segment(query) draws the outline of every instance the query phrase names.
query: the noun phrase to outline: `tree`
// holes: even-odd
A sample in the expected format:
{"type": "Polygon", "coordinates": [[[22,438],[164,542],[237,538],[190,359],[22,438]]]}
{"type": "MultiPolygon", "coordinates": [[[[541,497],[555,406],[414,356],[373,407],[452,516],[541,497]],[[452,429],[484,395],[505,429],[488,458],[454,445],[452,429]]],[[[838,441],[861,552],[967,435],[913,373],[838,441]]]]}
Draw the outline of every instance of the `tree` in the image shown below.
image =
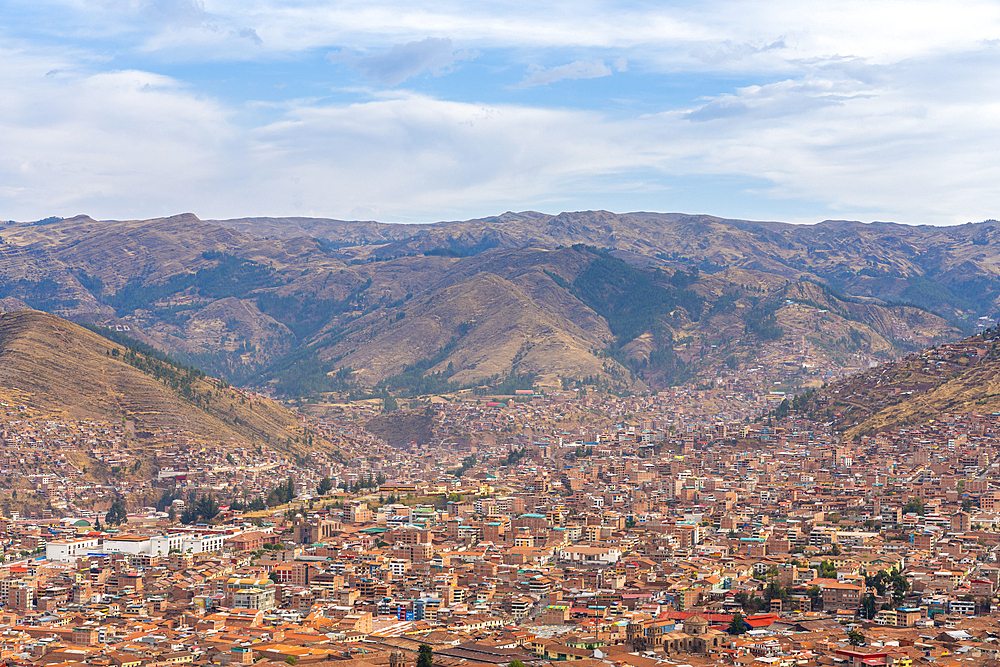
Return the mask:
{"type": "Polygon", "coordinates": [[[731,635],[742,635],[747,631],[743,616],[741,612],[737,611],[734,614],[728,629],[728,633],[731,635]]]}
{"type": "Polygon", "coordinates": [[[910,587],[908,580],[900,573],[898,569],[894,568],[889,575],[889,583],[892,588],[892,596],[894,604],[898,605],[902,603],[910,587]]]}
{"type": "Polygon", "coordinates": [[[173,501],[181,497],[179,493],[169,490],[165,490],[155,504],[157,511],[166,511],[172,505],[173,501]]]}
{"type": "Polygon", "coordinates": [[[219,504],[212,494],[207,494],[199,498],[196,506],[196,510],[199,517],[205,521],[209,521],[217,516],[220,510],[219,504]]]}
{"type": "Polygon", "coordinates": [[[869,593],[862,599],[862,617],[867,620],[873,620],[877,612],[877,605],[875,597],[873,593],[869,593]]]}
{"type": "Polygon", "coordinates": [[[886,593],[888,576],[885,570],[881,570],[874,575],[865,575],[865,586],[868,588],[874,588],[880,597],[886,593]]]}
{"type": "Polygon", "coordinates": [[[734,596],[734,600],[740,604],[743,611],[751,613],[755,613],[766,607],[768,603],[760,596],[748,594],[746,591],[740,591],[734,596]]]}
{"type": "Polygon", "coordinates": [[[903,513],[914,513],[923,516],[924,514],[924,504],[922,499],[915,497],[911,497],[903,507],[903,513]]]}
{"type": "Polygon", "coordinates": [[[524,663],[518,659],[516,659],[509,663],[508,667],[525,667],[524,663]]]}
{"type": "Polygon", "coordinates": [[[822,590],[817,584],[808,589],[808,594],[811,599],[811,606],[814,611],[819,610],[823,608],[823,603],[822,590]]]}
{"type": "Polygon", "coordinates": [[[272,507],[290,502],[295,496],[295,487],[293,478],[289,477],[286,483],[279,484],[276,488],[271,490],[267,496],[266,503],[267,507],[272,507]]]}
{"type": "Polygon", "coordinates": [[[855,630],[851,630],[848,634],[848,640],[851,645],[856,647],[861,646],[865,644],[866,640],[865,636],[859,631],[855,630]]]}
{"type": "Polygon", "coordinates": [[[220,508],[218,501],[212,494],[207,494],[203,496],[198,496],[192,492],[188,498],[185,509],[180,518],[180,522],[184,524],[190,524],[200,522],[209,522],[219,514],[220,508]]]}
{"type": "Polygon", "coordinates": [[[837,571],[835,566],[830,562],[825,560],[821,562],[818,574],[820,578],[837,578],[837,571]]]}
{"type": "Polygon", "coordinates": [[[126,507],[119,496],[112,504],[105,518],[105,522],[109,525],[118,526],[128,522],[126,507]]]}
{"type": "Polygon", "coordinates": [[[318,495],[327,495],[333,488],[333,484],[331,479],[325,476],[319,483],[317,489],[318,495]]]}
{"type": "Polygon", "coordinates": [[[433,667],[433,652],[431,646],[426,644],[421,644],[419,648],[418,658],[417,660],[416,667],[433,667]]]}
{"type": "Polygon", "coordinates": [[[765,586],[764,597],[769,603],[771,600],[778,599],[784,601],[788,599],[789,597],[788,591],[776,581],[770,581],[766,587],[765,586]]]}
{"type": "Polygon", "coordinates": [[[961,506],[963,511],[968,512],[973,508],[973,499],[967,498],[962,500],[961,506]]]}

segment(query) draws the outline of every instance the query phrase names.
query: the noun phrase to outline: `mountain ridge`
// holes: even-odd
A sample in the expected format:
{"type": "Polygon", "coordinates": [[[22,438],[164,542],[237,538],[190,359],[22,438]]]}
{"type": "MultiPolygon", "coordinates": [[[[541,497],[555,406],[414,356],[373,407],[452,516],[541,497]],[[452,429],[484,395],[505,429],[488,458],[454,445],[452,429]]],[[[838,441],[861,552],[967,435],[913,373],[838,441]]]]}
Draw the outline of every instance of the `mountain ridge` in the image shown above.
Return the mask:
{"type": "Polygon", "coordinates": [[[553,215],[531,211],[467,220],[414,225],[315,218],[248,218],[204,222],[191,213],[147,220],[101,222],[85,217],[0,227],[0,296],[82,321],[129,326],[138,337],[228,379],[294,396],[321,390],[385,389],[418,372],[438,378],[437,386],[470,386],[512,374],[538,377],[547,387],[591,379],[621,391],[645,391],[711,371],[722,363],[750,364],[763,356],[778,357],[794,338],[804,364],[815,358],[836,371],[865,363],[861,356],[886,361],[925,344],[959,337],[947,319],[974,324],[978,315],[993,315],[1000,299],[1000,260],[993,222],[950,228],[907,227],[897,223],[824,222],[807,226],[676,213],[585,211],[553,215]],[[489,294],[506,304],[495,316],[475,306],[489,294]],[[629,294],[648,300],[635,309],[629,294]],[[531,339],[531,349],[510,342],[531,339]]]}

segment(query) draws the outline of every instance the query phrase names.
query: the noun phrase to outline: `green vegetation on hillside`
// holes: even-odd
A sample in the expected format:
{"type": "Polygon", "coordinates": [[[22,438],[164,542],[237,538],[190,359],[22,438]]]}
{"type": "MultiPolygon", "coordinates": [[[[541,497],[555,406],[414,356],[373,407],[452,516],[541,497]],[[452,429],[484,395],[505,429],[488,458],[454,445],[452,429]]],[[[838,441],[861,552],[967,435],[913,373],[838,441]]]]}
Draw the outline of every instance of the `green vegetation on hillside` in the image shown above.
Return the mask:
{"type": "Polygon", "coordinates": [[[0,298],[14,297],[19,299],[37,310],[48,311],[74,307],[80,302],[76,299],[63,299],[57,298],[60,287],[59,283],[50,278],[45,278],[39,281],[30,281],[23,278],[17,281],[9,282],[0,282],[0,298]]]}
{"type": "MultiPolygon", "coordinates": [[[[194,383],[204,375],[200,370],[192,367],[177,366],[152,357],[137,353],[127,349],[122,358],[124,362],[163,382],[167,386],[177,391],[186,399],[200,403],[204,399],[193,390],[194,383]]],[[[118,349],[111,349],[108,354],[113,357],[118,357],[118,349]]]]}
{"type": "Polygon", "coordinates": [[[723,220],[711,217],[590,211],[549,216],[531,212],[420,227],[325,221],[261,220],[215,226],[185,215],[173,220],[98,223],[82,217],[66,224],[4,225],[0,296],[16,297],[37,308],[103,322],[87,290],[173,353],[175,359],[238,384],[265,384],[289,398],[334,390],[380,398],[452,391],[459,385],[493,384],[498,392],[532,387],[535,371],[548,382],[560,374],[567,387],[584,385],[617,392],[662,388],[725,364],[734,369],[774,350],[785,329],[823,361],[843,367],[854,352],[886,359],[911,348],[951,338],[956,332],[932,316],[881,305],[916,304],[969,323],[1000,308],[1000,275],[996,270],[1000,229],[994,222],[943,230],[839,222],[802,226],[723,220]],[[456,321],[476,319],[478,354],[470,354],[471,338],[450,347],[456,321]],[[472,285],[468,279],[494,275],[505,283],[472,285]],[[515,355],[509,341],[522,335],[531,340],[515,355]],[[282,233],[290,225],[303,225],[300,239],[282,233]],[[413,346],[422,335],[435,342],[413,346]]]}
{"type": "Polygon", "coordinates": [[[194,287],[203,298],[216,299],[231,297],[243,297],[258,289],[275,286],[283,282],[272,268],[256,262],[213,251],[207,251],[202,254],[204,259],[219,262],[213,267],[200,269],[196,272],[175,274],[162,284],[148,285],[140,278],[132,280],[124,287],[106,298],[106,302],[115,308],[119,314],[127,314],[139,309],[150,309],[151,305],[167,297],[194,287]]]}
{"type": "Polygon", "coordinates": [[[350,381],[353,369],[346,367],[336,368],[335,362],[325,362],[321,360],[314,346],[304,344],[279,360],[267,370],[267,376],[275,380],[275,389],[281,394],[291,397],[300,397],[323,392],[352,390],[354,386],[350,381]]]}
{"type": "MultiPolygon", "coordinates": [[[[180,363],[159,350],[119,332],[93,324],[84,324],[83,326],[111,341],[127,348],[120,358],[130,365],[163,382],[189,400],[196,398],[192,387],[193,383],[205,375],[200,369],[180,363]]],[[[110,356],[118,358],[120,353],[116,347],[107,351],[110,356]]]]}
{"type": "Polygon", "coordinates": [[[512,369],[507,375],[496,375],[484,381],[484,384],[490,387],[489,392],[496,395],[513,395],[519,390],[526,390],[533,389],[538,374],[529,372],[521,374],[516,372],[512,369]]]}
{"type": "Polygon", "coordinates": [[[780,304],[776,301],[754,308],[746,318],[745,333],[756,337],[762,340],[781,340],[784,336],[784,331],[777,323],[775,314],[780,304]]]}
{"type": "Polygon", "coordinates": [[[314,294],[279,295],[273,292],[263,292],[255,296],[258,308],[275,319],[286,324],[300,341],[307,338],[320,331],[334,317],[350,311],[359,311],[364,314],[386,303],[382,302],[369,303],[363,296],[373,283],[370,278],[353,289],[343,300],[318,297],[314,294]]]}
{"type": "Polygon", "coordinates": [[[697,279],[697,269],[691,274],[680,271],[672,275],[667,285],[660,283],[668,281],[661,272],[652,274],[640,270],[619,259],[604,253],[599,253],[589,267],[577,276],[572,285],[574,294],[593,310],[606,319],[620,347],[643,333],[656,327],[658,319],[668,314],[677,307],[683,307],[693,321],[700,317],[703,307],[703,301],[694,291],[682,289],[675,285],[675,279],[678,273],[683,275],[676,283],[685,288],[697,279]]]}
{"type": "Polygon", "coordinates": [[[607,321],[612,332],[616,337],[616,345],[603,351],[603,356],[613,359],[636,375],[650,381],[666,384],[682,382],[690,376],[690,370],[674,355],[672,335],[664,322],[675,315],[675,309],[681,308],[691,320],[698,321],[704,308],[704,300],[688,287],[699,280],[699,270],[693,267],[689,272],[679,270],[668,276],[659,269],[651,272],[638,269],[615,257],[586,246],[573,246],[577,251],[595,253],[594,261],[572,282],[572,293],[607,321]],[[652,334],[654,347],[646,357],[638,358],[627,355],[623,347],[640,335],[648,332],[652,334]]]}
{"type": "Polygon", "coordinates": [[[376,386],[376,391],[384,390],[398,392],[405,396],[448,393],[460,389],[461,385],[449,379],[457,372],[451,362],[444,371],[428,374],[427,371],[443,362],[458,343],[472,328],[471,323],[463,323],[459,326],[457,335],[430,357],[420,360],[413,364],[404,366],[402,372],[388,378],[376,386]]]}

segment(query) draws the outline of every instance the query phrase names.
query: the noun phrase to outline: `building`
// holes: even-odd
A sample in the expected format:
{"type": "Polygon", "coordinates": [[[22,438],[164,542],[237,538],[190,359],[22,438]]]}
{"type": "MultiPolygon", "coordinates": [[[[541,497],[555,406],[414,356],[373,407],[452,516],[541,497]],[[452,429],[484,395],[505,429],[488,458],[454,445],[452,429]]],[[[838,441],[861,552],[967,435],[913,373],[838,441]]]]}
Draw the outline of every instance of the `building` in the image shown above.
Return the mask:
{"type": "Polygon", "coordinates": [[[98,538],[94,537],[92,538],[82,538],[52,541],[47,543],[45,547],[46,551],[46,557],[49,561],[64,563],[71,563],[75,562],[77,558],[100,550],[100,542],[98,538]]]}
{"type": "Polygon", "coordinates": [[[559,553],[558,560],[590,565],[607,565],[617,563],[621,556],[621,552],[619,548],[607,547],[570,546],[560,549],[559,553]]]}

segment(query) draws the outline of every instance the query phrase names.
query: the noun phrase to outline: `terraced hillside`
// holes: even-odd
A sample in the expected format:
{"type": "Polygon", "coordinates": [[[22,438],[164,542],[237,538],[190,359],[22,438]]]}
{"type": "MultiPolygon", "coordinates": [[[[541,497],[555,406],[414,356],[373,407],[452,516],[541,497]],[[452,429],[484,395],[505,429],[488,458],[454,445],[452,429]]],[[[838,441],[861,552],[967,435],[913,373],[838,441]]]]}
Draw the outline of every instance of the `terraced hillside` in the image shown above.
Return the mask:
{"type": "Polygon", "coordinates": [[[194,368],[181,366],[159,355],[144,353],[116,343],[85,328],[50,314],[29,310],[0,314],[0,398],[10,406],[23,406],[33,414],[68,420],[124,421],[133,427],[138,446],[164,432],[186,433],[191,441],[229,442],[244,446],[264,446],[294,453],[306,447],[293,444],[303,435],[295,415],[275,402],[235,390],[223,382],[207,377],[194,368]]]}
{"type": "Polygon", "coordinates": [[[815,416],[828,418],[849,438],[884,430],[919,424],[951,414],[987,414],[1000,412],[1000,331],[989,330],[983,334],[930,348],[855,376],[831,384],[812,396],[806,409],[815,416]]]}

